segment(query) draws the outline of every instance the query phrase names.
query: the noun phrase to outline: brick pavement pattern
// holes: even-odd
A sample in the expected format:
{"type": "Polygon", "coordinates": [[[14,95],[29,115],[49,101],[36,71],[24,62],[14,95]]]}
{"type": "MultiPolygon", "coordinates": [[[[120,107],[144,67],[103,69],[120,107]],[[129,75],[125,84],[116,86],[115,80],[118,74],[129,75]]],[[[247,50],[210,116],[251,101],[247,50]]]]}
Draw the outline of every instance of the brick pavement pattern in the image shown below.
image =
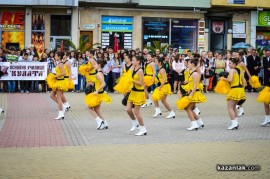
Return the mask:
{"type": "Polygon", "coordinates": [[[0,178],[188,178],[236,178],[270,178],[269,144],[270,132],[270,127],[260,127],[264,114],[263,105],[256,102],[257,93],[250,93],[244,106],[245,116],[238,118],[240,125],[239,130],[231,131],[226,130],[230,123],[226,107],[225,96],[214,94],[206,94],[209,102],[199,105],[201,116],[205,124],[205,128],[195,131],[185,131],[190,124],[185,111],[177,111],[175,105],[176,95],[172,95],[167,98],[176,112],[176,119],[164,119],[168,113],[161,104],[162,117],[152,118],[154,111],[153,106],[141,110],[148,132],[147,136],[139,137],[130,132],[131,122],[121,103],[122,95],[110,94],[114,101],[110,105],[102,104],[102,109],[109,124],[109,130],[97,131],[95,121],[88,112],[84,103],[84,94],[70,93],[65,94],[72,108],[66,113],[64,120],[54,120],[57,114],[56,104],[50,99],[49,94],[43,93],[39,94],[0,94],[0,107],[5,108],[5,115],[0,118],[0,159],[1,167],[0,178]],[[255,172],[216,172],[216,164],[257,164],[261,166],[261,171],[255,172]]]}

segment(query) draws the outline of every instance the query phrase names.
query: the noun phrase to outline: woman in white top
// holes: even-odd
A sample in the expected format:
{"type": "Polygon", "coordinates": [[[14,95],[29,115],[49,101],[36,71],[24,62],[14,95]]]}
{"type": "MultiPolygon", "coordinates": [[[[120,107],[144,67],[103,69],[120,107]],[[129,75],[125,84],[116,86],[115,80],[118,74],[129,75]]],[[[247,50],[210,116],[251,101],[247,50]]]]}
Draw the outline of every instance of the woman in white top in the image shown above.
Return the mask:
{"type": "Polygon", "coordinates": [[[177,92],[177,87],[178,87],[181,80],[181,73],[184,68],[184,64],[182,60],[180,55],[175,56],[177,57],[173,56],[172,57],[172,66],[173,70],[174,82],[174,89],[173,93],[176,94],[177,92]]]}

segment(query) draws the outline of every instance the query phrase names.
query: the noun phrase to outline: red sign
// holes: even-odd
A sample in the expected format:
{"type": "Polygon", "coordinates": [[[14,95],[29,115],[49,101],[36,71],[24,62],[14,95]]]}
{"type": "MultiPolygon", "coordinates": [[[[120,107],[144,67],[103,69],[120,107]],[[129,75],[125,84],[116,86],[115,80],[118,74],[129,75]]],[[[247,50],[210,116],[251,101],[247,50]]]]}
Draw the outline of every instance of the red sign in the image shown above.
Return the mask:
{"type": "Polygon", "coordinates": [[[1,27],[7,29],[22,29],[21,26],[24,26],[25,17],[25,13],[23,12],[2,12],[1,27]]]}

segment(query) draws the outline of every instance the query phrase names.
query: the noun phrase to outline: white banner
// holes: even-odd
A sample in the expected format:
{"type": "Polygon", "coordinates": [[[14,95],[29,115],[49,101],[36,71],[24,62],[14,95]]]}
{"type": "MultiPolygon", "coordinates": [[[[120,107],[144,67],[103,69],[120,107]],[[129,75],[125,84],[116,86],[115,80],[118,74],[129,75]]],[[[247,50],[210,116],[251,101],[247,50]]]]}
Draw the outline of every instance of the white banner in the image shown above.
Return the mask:
{"type": "Polygon", "coordinates": [[[0,62],[1,70],[4,73],[2,77],[1,76],[1,80],[45,80],[47,76],[47,62],[16,62],[18,63],[12,62],[14,63],[6,62],[0,62]]]}

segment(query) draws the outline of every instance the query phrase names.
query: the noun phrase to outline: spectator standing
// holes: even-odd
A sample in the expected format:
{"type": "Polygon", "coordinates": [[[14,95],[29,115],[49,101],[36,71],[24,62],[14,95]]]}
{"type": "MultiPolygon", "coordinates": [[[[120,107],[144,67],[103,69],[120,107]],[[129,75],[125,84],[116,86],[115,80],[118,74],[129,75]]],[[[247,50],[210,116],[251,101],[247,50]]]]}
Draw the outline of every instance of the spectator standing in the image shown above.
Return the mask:
{"type": "MultiPolygon", "coordinates": [[[[8,54],[6,58],[7,58],[7,61],[11,63],[11,64],[15,62],[15,63],[18,62],[18,58],[20,58],[16,55],[16,51],[15,47],[11,46],[13,47],[10,47],[10,54],[8,54]]],[[[15,88],[16,82],[17,81],[11,80],[9,81],[8,82],[8,90],[9,94],[11,92],[15,92],[15,88]]]]}

